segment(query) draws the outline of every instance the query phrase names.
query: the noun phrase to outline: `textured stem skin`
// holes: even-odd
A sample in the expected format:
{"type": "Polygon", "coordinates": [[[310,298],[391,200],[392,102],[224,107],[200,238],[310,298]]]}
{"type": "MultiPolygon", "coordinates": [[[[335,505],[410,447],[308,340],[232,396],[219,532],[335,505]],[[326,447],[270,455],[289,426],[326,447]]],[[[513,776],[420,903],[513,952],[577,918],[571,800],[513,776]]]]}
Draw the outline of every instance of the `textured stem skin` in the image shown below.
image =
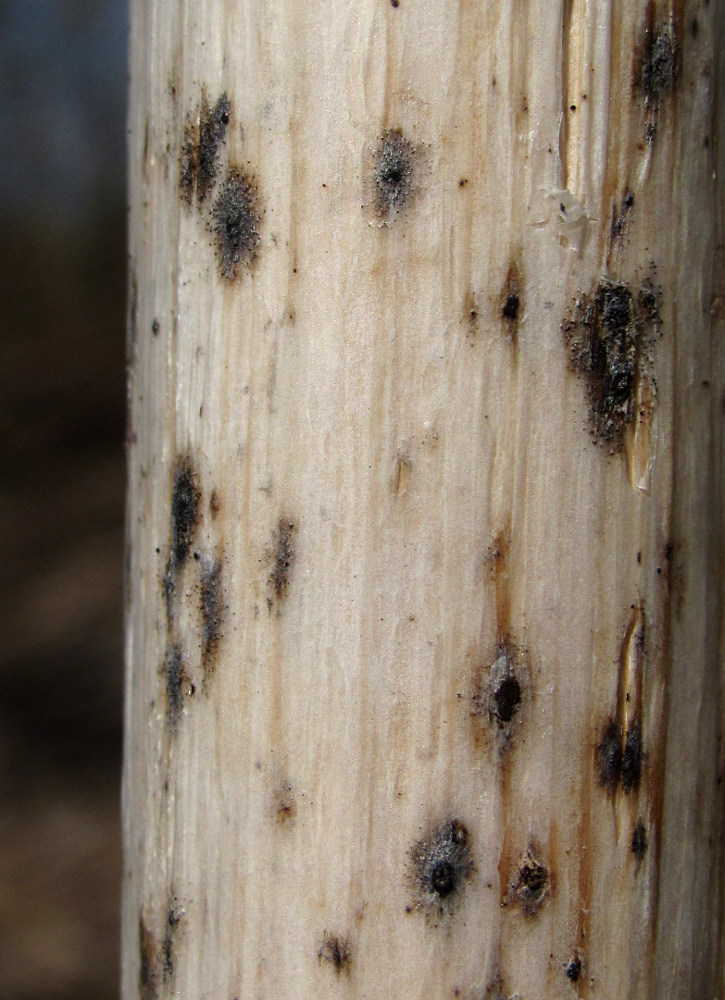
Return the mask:
{"type": "Polygon", "coordinates": [[[723,997],[723,746],[724,389],[723,154],[723,4],[686,2],[388,0],[131,0],[128,598],[122,998],[393,997],[723,997]]]}

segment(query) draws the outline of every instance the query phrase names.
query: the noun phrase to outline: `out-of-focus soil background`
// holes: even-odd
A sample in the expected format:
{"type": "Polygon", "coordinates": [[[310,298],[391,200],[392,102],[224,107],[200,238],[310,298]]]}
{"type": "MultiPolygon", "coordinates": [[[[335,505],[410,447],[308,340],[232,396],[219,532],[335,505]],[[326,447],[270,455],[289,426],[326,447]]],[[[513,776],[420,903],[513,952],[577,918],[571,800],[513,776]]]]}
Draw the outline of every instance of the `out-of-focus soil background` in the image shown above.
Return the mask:
{"type": "Polygon", "coordinates": [[[0,367],[0,534],[4,564],[0,620],[0,985],[1,1000],[104,1000],[118,995],[118,942],[120,877],[119,786],[121,755],[123,506],[124,502],[125,132],[127,13],[125,0],[0,0],[0,310],[3,352],[0,367]]]}

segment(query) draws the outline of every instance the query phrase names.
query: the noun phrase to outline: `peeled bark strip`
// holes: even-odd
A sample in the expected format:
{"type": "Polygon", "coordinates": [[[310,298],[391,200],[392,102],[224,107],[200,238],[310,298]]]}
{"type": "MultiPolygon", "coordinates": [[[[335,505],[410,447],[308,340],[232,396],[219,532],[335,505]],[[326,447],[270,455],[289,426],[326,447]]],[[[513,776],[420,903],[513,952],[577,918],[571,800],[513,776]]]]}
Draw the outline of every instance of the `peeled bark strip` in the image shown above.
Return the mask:
{"type": "Polygon", "coordinates": [[[349,0],[133,0],[132,5],[128,668],[125,778],[124,998],[391,997],[588,997],[711,998],[723,996],[723,412],[725,408],[722,151],[723,7],[714,3],[349,0]]]}

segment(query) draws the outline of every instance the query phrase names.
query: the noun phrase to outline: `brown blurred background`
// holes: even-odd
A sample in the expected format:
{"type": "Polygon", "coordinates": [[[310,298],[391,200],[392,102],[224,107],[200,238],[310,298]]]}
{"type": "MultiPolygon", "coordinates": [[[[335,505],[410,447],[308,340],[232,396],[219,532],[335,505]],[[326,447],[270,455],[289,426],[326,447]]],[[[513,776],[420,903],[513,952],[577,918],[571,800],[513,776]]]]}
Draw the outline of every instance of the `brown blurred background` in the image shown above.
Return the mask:
{"type": "Polygon", "coordinates": [[[0,308],[3,356],[0,366],[0,534],[5,563],[0,611],[0,831],[0,1000],[102,1000],[118,996],[118,923],[120,874],[119,783],[121,758],[123,505],[124,501],[125,127],[127,16],[125,0],[0,0],[0,308]]]}

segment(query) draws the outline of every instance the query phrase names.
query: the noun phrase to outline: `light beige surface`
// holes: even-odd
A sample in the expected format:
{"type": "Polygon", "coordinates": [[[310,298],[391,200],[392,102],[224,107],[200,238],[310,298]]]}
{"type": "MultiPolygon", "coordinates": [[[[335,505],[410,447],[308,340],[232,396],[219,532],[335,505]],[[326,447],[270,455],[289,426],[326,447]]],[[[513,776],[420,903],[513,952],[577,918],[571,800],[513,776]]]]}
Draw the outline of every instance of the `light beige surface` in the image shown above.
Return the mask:
{"type": "Polygon", "coordinates": [[[132,4],[130,445],[129,572],[123,996],[200,998],[327,997],[722,997],[723,803],[721,790],[723,531],[722,195],[717,186],[716,5],[619,3],[349,2],[138,0],[132,4]],[[585,381],[571,370],[562,325],[605,276],[637,291],[651,281],[660,303],[637,374],[636,415],[618,452],[591,438],[585,381]],[[261,211],[257,259],[229,282],[219,275],[209,218],[227,163],[255,177],[261,211]],[[212,105],[226,91],[232,105],[217,185],[203,204],[185,205],[178,190],[182,137],[205,94],[212,105]],[[436,919],[416,897],[412,848],[452,819],[466,825],[473,869],[436,919]],[[642,727],[644,754],[639,786],[609,790],[600,783],[597,747],[611,718],[642,727]],[[388,219],[375,214],[376,149],[387,129],[401,129],[412,147],[411,196],[388,219]],[[201,515],[184,566],[170,563],[172,479],[188,461],[201,515]],[[647,100],[638,78],[650,23],[652,40],[668,26],[677,42],[673,83],[647,100]],[[489,672],[508,648],[523,697],[508,734],[487,711],[489,672]],[[202,663],[202,585],[218,559],[221,638],[202,663]],[[548,886],[534,914],[525,913],[514,888],[528,851],[547,871],[548,886]],[[502,318],[502,292],[511,273],[521,275],[518,319],[502,318]],[[178,711],[169,711],[166,671],[171,646],[178,650],[178,711]],[[630,847],[640,821],[649,845],[639,865],[630,847]],[[635,197],[618,235],[611,228],[628,192],[635,197]],[[577,952],[583,968],[575,986],[564,973],[577,952]],[[167,601],[162,580],[171,566],[176,589],[167,601]]]}

